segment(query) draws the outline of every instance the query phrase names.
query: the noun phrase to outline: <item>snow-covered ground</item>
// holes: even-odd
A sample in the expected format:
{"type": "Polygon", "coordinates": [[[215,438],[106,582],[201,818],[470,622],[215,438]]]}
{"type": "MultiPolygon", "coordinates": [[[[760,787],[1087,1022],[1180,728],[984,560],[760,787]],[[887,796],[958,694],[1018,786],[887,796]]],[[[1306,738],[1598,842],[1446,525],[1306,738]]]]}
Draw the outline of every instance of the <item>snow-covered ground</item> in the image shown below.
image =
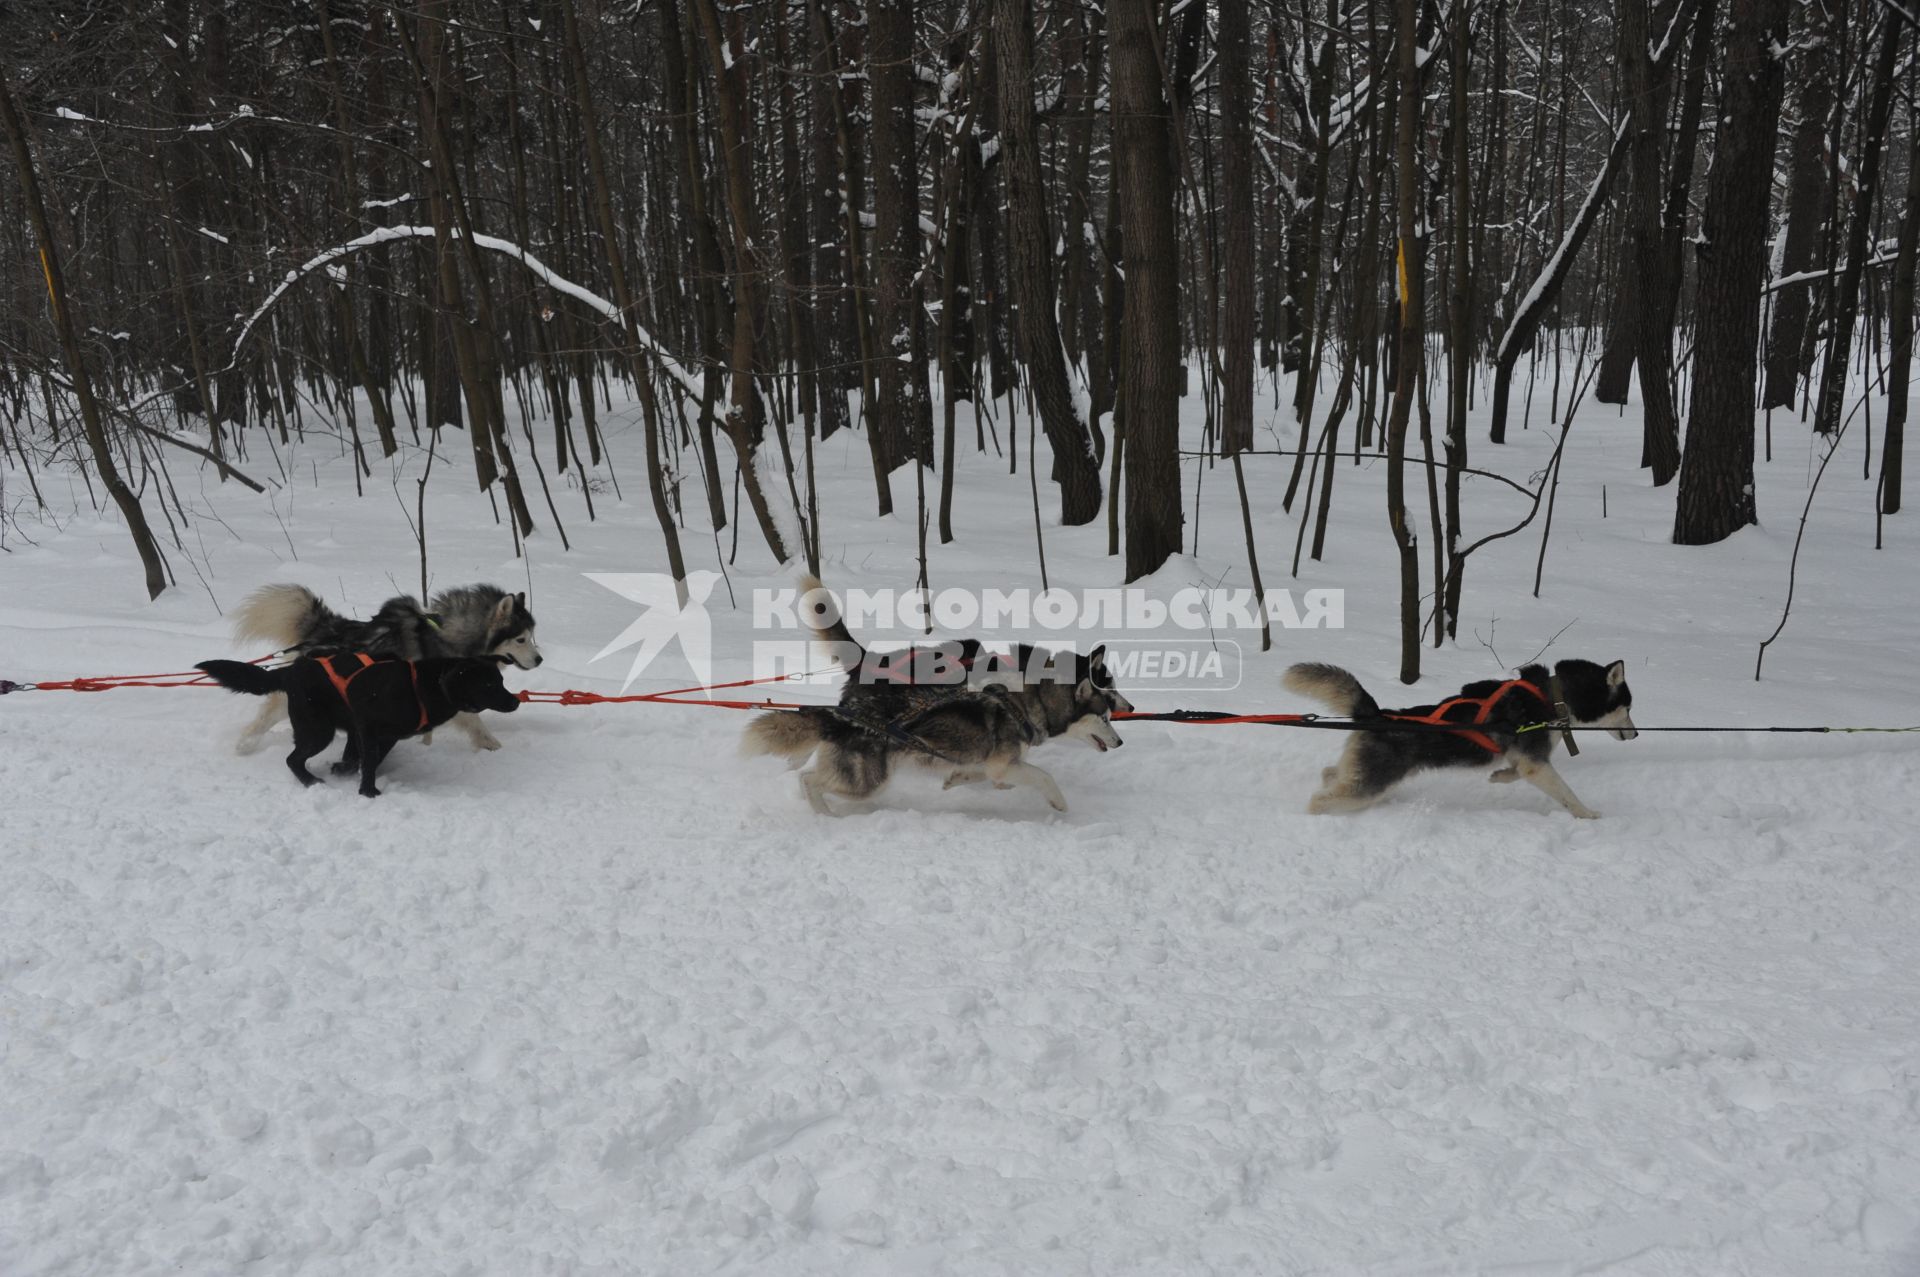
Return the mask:
{"type": "MultiPolygon", "coordinates": [[[[495,725],[506,749],[478,755],[455,733],[397,750],[377,803],[338,783],[301,791],[274,750],[236,759],[231,739],[255,706],[213,691],[123,691],[0,699],[0,1274],[39,1274],[1322,1273],[1920,1274],[1920,737],[1647,734],[1627,745],[1595,736],[1561,770],[1604,820],[1577,823],[1531,788],[1435,775],[1365,815],[1313,819],[1302,808],[1339,737],[1274,728],[1124,724],[1124,751],[1044,750],[1073,807],[1056,816],[1033,794],[900,782],[865,813],[819,819],[776,763],[734,757],[744,714],[651,705],[529,708],[495,725]]],[[[1813,454],[1802,426],[1780,419],[1758,491],[1764,525],[1706,550],[1668,546],[1673,492],[1645,486],[1635,416],[1592,407],[1572,430],[1540,600],[1529,597],[1540,526],[1485,549],[1469,571],[1461,643],[1430,652],[1419,688],[1399,689],[1383,464],[1341,465],[1328,558],[1288,577],[1296,522],[1277,512],[1287,459],[1249,462],[1268,587],[1344,587],[1346,629],[1282,631],[1233,692],[1133,695],[1142,708],[1304,709],[1277,686],[1287,662],[1337,660],[1390,702],[1425,700],[1535,654],[1628,660],[1640,724],[1914,724],[1914,514],[1894,518],[1880,552],[1854,434],[1815,503],[1793,620],[1754,683],[1754,645],[1774,627],[1813,454]]],[[[123,531],[85,509],[78,481],[42,474],[57,518],[35,523],[16,475],[0,572],[0,679],[177,669],[235,651],[220,611],[263,582],[295,580],[362,614],[418,578],[402,504],[421,461],[378,472],[361,499],[332,440],[296,444],[272,502],[175,468],[194,522],[177,589],[148,605],[123,531]]],[[[626,501],[603,489],[590,525],[577,488],[555,483],[575,549],[542,532],[520,562],[455,450],[435,468],[429,514],[435,584],[530,585],[547,663],[515,686],[617,691],[627,657],[591,661],[636,609],[582,574],[663,569],[633,430],[611,443],[626,501]]],[[[1038,586],[1027,474],[972,452],[964,418],[956,544],[931,550],[934,587],[1038,586]]],[[[902,516],[875,521],[861,440],[821,449],[829,584],[905,588],[913,581],[912,471],[895,477],[902,516]]],[[[1161,572],[1155,587],[1248,583],[1231,471],[1186,466],[1201,505],[1199,553],[1161,572]]],[[[787,584],[749,525],[714,611],[716,678],[746,675],[750,590],[787,584]]],[[[1046,561],[1055,586],[1118,586],[1103,524],[1068,531],[1046,520],[1046,561]]],[[[1472,461],[1526,481],[1552,451],[1537,425],[1472,461]]],[[[1472,531],[1503,527],[1525,508],[1510,488],[1469,480],[1472,531]]],[[[713,538],[692,532],[690,567],[718,568],[713,538]]],[[[692,681],[664,658],[635,690],[692,681]]]]}

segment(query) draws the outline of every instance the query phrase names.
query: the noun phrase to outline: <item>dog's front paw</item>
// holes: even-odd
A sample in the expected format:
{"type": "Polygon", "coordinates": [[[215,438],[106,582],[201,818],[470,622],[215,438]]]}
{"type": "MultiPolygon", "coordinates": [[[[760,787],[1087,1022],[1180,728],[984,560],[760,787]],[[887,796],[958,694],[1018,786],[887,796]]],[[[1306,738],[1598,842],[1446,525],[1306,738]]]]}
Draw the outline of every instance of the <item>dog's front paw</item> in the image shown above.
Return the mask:
{"type": "Polygon", "coordinates": [[[353,774],[359,771],[361,765],[358,760],[341,759],[331,765],[331,773],[337,776],[353,774]]]}
{"type": "Polygon", "coordinates": [[[1504,767],[1489,774],[1488,779],[1490,783],[1498,784],[1511,783],[1519,779],[1519,772],[1514,767],[1504,767]]]}
{"type": "Polygon", "coordinates": [[[503,747],[501,741],[483,728],[478,728],[473,731],[471,735],[472,742],[476,749],[487,751],[495,751],[503,747]]]}
{"type": "Polygon", "coordinates": [[[363,796],[367,798],[374,798],[380,796],[382,791],[371,784],[361,785],[358,792],[363,796]]]}
{"type": "Polygon", "coordinates": [[[1595,820],[1601,818],[1601,813],[1590,808],[1581,806],[1569,809],[1575,818],[1586,820],[1595,820]]]}

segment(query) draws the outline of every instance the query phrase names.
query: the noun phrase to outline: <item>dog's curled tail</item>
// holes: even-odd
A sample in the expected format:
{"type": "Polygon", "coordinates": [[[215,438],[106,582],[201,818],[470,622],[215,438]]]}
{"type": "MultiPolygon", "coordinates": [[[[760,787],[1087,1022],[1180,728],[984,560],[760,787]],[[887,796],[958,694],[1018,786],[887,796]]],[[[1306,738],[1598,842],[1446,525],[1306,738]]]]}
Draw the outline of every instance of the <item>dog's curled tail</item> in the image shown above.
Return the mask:
{"type": "Polygon", "coordinates": [[[1320,663],[1300,663],[1287,668],[1282,678],[1283,685],[1292,691],[1319,702],[1338,714],[1350,717],[1372,717],[1380,712],[1376,702],[1351,673],[1338,667],[1320,663]]]}
{"type": "Polygon", "coordinates": [[[250,594],[234,613],[234,634],[240,642],[264,641],[274,643],[277,651],[300,645],[332,613],[320,598],[304,586],[283,583],[265,586],[250,594]]]}
{"type": "Polygon", "coordinates": [[[821,741],[820,727],[815,715],[802,711],[774,711],[759,715],[748,725],[740,747],[743,756],[779,755],[786,758],[796,765],[812,753],[821,741]]]}
{"type": "Polygon", "coordinates": [[[267,695],[284,690],[282,671],[248,663],[228,660],[211,660],[199,663],[194,667],[210,677],[216,683],[233,692],[254,695],[267,695]]]}
{"type": "Polygon", "coordinates": [[[818,615],[805,601],[817,591],[823,603],[831,599],[831,594],[817,577],[805,573],[798,580],[798,594],[803,618],[818,640],[829,646],[839,660],[849,668],[864,659],[865,651],[847,628],[837,603],[833,601],[828,616],[818,615]],[[852,662],[844,661],[842,656],[852,656],[852,662]]]}

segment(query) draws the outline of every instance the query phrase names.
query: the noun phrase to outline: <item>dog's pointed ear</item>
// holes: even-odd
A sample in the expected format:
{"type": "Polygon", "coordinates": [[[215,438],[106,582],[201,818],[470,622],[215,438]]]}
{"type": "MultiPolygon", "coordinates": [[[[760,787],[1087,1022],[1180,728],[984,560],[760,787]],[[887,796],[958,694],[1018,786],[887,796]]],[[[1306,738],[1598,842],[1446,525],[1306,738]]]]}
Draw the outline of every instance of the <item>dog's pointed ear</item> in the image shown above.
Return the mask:
{"type": "Polygon", "coordinates": [[[1624,684],[1626,677],[1626,668],[1624,660],[1617,660],[1608,666],[1605,672],[1608,688],[1617,688],[1624,684]]]}
{"type": "Polygon", "coordinates": [[[523,591],[514,595],[514,599],[517,606],[523,609],[526,607],[526,595],[523,591]]]}
{"type": "Polygon", "coordinates": [[[1104,669],[1106,654],[1105,644],[1100,644],[1089,653],[1088,662],[1090,669],[1104,669]]]}
{"type": "Polygon", "coordinates": [[[491,615],[491,625],[503,625],[511,621],[516,604],[516,596],[505,595],[498,602],[491,615]]]}

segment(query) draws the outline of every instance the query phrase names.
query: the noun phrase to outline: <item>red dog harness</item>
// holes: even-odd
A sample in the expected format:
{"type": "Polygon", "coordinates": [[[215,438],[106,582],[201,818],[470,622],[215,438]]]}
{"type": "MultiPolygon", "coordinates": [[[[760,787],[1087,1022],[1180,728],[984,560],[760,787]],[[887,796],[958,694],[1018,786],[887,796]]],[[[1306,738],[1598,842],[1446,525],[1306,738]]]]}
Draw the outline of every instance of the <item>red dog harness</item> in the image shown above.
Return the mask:
{"type": "MultiPolygon", "coordinates": [[[[1552,702],[1537,686],[1524,679],[1514,679],[1503,683],[1485,697],[1456,696],[1441,703],[1430,713],[1423,716],[1394,714],[1385,716],[1398,720],[1445,726],[1467,721],[1476,726],[1486,724],[1500,701],[1515,690],[1525,690],[1550,707],[1552,702]],[[1476,707],[1471,721],[1451,716],[1449,712],[1467,706],[1476,707]]],[[[1486,733],[1465,729],[1457,731],[1458,735],[1497,755],[1505,752],[1505,748],[1486,733]]]]}
{"type": "MultiPolygon", "coordinates": [[[[361,663],[359,667],[344,675],[337,671],[333,663],[336,657],[324,656],[315,658],[344,702],[350,706],[349,686],[352,681],[367,669],[378,663],[389,663],[377,660],[366,653],[360,652],[351,655],[361,663]]],[[[419,712],[419,720],[414,732],[425,731],[429,725],[429,714],[419,690],[417,664],[407,660],[406,665],[409,672],[415,699],[419,712]]]]}

